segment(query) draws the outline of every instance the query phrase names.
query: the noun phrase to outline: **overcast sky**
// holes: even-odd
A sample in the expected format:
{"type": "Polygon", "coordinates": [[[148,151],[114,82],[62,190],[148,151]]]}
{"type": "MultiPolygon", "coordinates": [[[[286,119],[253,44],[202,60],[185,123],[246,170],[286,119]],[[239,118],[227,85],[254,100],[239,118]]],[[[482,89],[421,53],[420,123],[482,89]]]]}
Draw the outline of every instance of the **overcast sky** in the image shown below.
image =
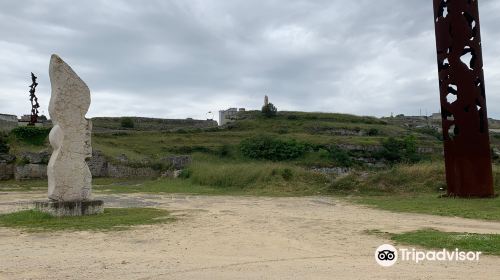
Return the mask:
{"type": "MultiPolygon", "coordinates": [[[[391,112],[412,115],[439,111],[439,100],[432,4],[431,0],[321,0],[317,1],[271,0],[232,0],[66,1],[48,0],[18,1],[0,0],[0,112],[19,115],[29,113],[28,87],[32,71],[39,77],[38,93],[43,112],[47,113],[50,91],[48,72],[50,55],[57,52],[91,88],[92,102],[88,116],[137,116],[175,118],[205,118],[206,112],[235,107],[260,110],[266,93],[279,110],[342,112],[363,115],[388,116],[391,112]]],[[[480,7],[486,89],[489,117],[500,117],[500,74],[500,0],[480,0],[480,7]]]]}

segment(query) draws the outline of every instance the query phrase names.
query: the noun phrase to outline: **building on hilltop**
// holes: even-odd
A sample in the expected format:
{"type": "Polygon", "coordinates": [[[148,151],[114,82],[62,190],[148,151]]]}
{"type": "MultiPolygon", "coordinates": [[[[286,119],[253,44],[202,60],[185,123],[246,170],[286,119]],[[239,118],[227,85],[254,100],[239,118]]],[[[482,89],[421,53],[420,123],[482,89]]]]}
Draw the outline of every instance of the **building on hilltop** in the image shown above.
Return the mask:
{"type": "Polygon", "coordinates": [[[239,112],[245,112],[245,108],[238,108],[240,109],[234,108],[230,108],[226,110],[220,110],[219,113],[219,126],[222,126],[226,124],[235,120],[238,113],[239,112]]]}

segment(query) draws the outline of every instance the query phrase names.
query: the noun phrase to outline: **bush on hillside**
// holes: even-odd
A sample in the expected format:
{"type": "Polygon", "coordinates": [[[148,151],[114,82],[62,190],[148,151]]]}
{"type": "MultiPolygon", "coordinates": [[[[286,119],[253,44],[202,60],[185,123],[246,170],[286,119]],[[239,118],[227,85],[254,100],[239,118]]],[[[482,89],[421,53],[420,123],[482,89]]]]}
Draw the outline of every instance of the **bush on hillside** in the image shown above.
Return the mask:
{"type": "Polygon", "coordinates": [[[282,140],[274,138],[270,136],[257,136],[243,140],[240,144],[240,150],[245,157],[256,159],[264,159],[276,161],[291,160],[303,156],[307,149],[307,146],[294,140],[282,140]]]}
{"type": "Polygon", "coordinates": [[[379,135],[379,130],[376,128],[371,128],[367,131],[367,135],[370,136],[374,136],[379,135]]]}
{"type": "Polygon", "coordinates": [[[275,117],[277,113],[277,109],[272,103],[268,103],[268,104],[263,106],[262,109],[262,114],[266,117],[270,118],[271,117],[275,117]]]}
{"type": "Polygon", "coordinates": [[[31,126],[21,126],[13,129],[10,133],[16,137],[20,141],[30,144],[39,146],[44,144],[50,132],[50,128],[31,126]]]}
{"type": "Polygon", "coordinates": [[[121,120],[121,127],[124,128],[134,128],[134,122],[132,118],[128,117],[122,117],[121,120]]]}
{"type": "Polygon", "coordinates": [[[379,154],[380,157],[392,163],[414,163],[420,161],[421,159],[420,155],[417,152],[417,146],[415,136],[409,135],[402,139],[398,139],[393,137],[390,137],[382,141],[382,149],[379,154]]]}
{"type": "Polygon", "coordinates": [[[328,149],[330,158],[339,166],[345,167],[349,167],[353,165],[353,161],[350,156],[347,152],[335,146],[334,146],[328,149]]]}

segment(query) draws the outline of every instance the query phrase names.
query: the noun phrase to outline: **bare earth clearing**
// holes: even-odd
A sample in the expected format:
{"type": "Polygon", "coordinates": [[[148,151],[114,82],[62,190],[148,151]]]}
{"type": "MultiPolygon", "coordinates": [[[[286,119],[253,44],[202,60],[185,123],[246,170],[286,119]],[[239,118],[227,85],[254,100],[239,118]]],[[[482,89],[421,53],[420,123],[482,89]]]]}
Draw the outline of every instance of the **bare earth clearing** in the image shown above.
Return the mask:
{"type": "MultiPolygon", "coordinates": [[[[496,279],[500,273],[500,257],[482,256],[478,263],[466,262],[426,262],[418,264],[407,262],[398,262],[394,267],[382,268],[374,262],[374,249],[387,241],[380,237],[363,233],[366,229],[376,229],[392,232],[401,232],[430,227],[445,231],[488,233],[500,233],[500,223],[424,215],[391,213],[350,204],[330,197],[312,197],[290,198],[166,195],[126,194],[122,195],[96,195],[105,199],[107,207],[156,207],[171,210],[180,220],[169,224],[136,227],[130,230],[118,232],[81,232],[27,233],[12,229],[0,228],[0,279],[389,279],[496,279]]],[[[5,213],[19,208],[15,201],[24,200],[43,199],[46,193],[33,192],[29,193],[0,193],[0,212],[5,213]]]]}

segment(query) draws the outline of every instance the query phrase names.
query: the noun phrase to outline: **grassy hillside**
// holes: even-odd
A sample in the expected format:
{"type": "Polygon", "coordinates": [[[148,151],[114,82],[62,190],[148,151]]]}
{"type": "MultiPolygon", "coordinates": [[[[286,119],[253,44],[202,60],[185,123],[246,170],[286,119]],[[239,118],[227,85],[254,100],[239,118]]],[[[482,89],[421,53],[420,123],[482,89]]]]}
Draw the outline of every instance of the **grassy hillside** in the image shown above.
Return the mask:
{"type": "Polygon", "coordinates": [[[163,119],[155,118],[133,117],[97,117],[92,119],[93,128],[94,132],[109,132],[126,130],[127,131],[169,131],[183,129],[216,127],[217,123],[212,120],[177,119],[163,119]]]}
{"type": "Polygon", "coordinates": [[[307,165],[335,165],[328,162],[328,155],[320,148],[335,145],[339,145],[348,149],[375,149],[380,146],[382,141],[390,137],[397,137],[401,138],[407,135],[414,135],[418,146],[435,148],[438,152],[441,148],[441,144],[437,138],[431,135],[412,130],[398,125],[394,125],[373,117],[363,117],[341,114],[290,112],[280,112],[276,118],[263,118],[258,111],[242,113],[238,120],[222,128],[198,128],[184,129],[171,132],[149,131],[140,131],[130,130],[126,132],[104,133],[93,134],[93,144],[95,148],[101,150],[107,155],[114,157],[121,154],[126,154],[129,158],[139,160],[145,157],[157,158],[167,154],[190,154],[196,152],[215,155],[222,153],[228,158],[241,159],[238,146],[242,140],[261,135],[266,135],[284,140],[294,140],[317,147],[315,152],[307,153],[295,162],[307,165]]]}

